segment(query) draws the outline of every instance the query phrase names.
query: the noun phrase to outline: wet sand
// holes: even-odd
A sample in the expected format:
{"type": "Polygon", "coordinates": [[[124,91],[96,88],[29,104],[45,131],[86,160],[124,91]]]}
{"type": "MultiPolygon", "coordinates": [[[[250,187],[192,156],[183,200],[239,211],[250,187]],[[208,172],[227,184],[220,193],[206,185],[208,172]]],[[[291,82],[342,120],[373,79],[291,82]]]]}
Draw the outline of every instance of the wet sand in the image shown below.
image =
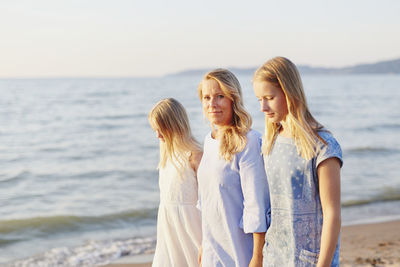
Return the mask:
{"type": "MultiPolygon", "coordinates": [[[[359,267],[370,266],[388,266],[392,267],[396,266],[400,266],[400,220],[397,221],[369,224],[354,225],[342,227],[340,258],[340,266],[346,267],[355,266],[359,267]]],[[[151,255],[146,257],[126,257],[121,259],[114,263],[107,265],[107,267],[151,267],[151,255]]]]}

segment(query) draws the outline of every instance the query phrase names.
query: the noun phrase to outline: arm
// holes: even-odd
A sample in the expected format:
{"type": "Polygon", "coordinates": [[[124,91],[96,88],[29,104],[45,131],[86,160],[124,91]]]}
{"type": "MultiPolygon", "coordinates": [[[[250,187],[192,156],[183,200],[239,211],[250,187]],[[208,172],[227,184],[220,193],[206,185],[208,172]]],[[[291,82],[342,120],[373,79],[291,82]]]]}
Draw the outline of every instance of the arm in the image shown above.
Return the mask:
{"type": "Polygon", "coordinates": [[[248,136],[248,143],[239,162],[239,168],[241,184],[244,199],[243,202],[244,207],[243,214],[243,229],[245,233],[253,233],[253,254],[249,266],[252,267],[262,267],[263,256],[262,252],[265,241],[265,233],[267,229],[267,211],[270,207],[269,198],[269,193],[266,174],[264,168],[264,162],[261,153],[261,139],[253,135],[251,140],[248,136]]]}
{"type": "Polygon", "coordinates": [[[267,229],[267,212],[270,207],[268,184],[264,168],[264,162],[261,153],[261,139],[253,133],[252,135],[248,133],[248,140],[245,148],[239,157],[238,166],[240,177],[241,188],[243,195],[243,208],[242,226],[244,233],[265,233],[267,229]]]}
{"type": "Polygon", "coordinates": [[[323,213],[323,222],[321,240],[320,253],[317,266],[320,267],[330,266],[332,261],[337,244],[339,236],[341,225],[340,181],[340,163],[338,158],[328,158],[319,164],[317,171],[319,179],[320,196],[323,213]]]}
{"type": "Polygon", "coordinates": [[[262,250],[263,252],[263,248],[265,241],[265,232],[260,232],[262,233],[253,233],[253,255],[249,265],[249,267],[262,267],[263,255],[262,250]]]}
{"type": "MultiPolygon", "coordinates": [[[[192,151],[191,156],[190,154],[189,162],[191,167],[194,171],[196,173],[202,157],[203,153],[204,152],[192,151]]],[[[202,254],[202,245],[200,245],[198,253],[198,264],[200,267],[202,266],[201,262],[202,254]]],[[[201,209],[200,208],[201,206],[200,202],[200,198],[198,199],[197,208],[201,209]]]]}
{"type": "Polygon", "coordinates": [[[201,244],[199,249],[198,256],[198,265],[201,267],[202,266],[201,262],[202,256],[202,246],[201,244]]]}
{"type": "Polygon", "coordinates": [[[196,173],[202,157],[203,153],[203,152],[196,151],[192,151],[190,156],[189,158],[189,162],[191,167],[195,172],[196,173]]]}
{"type": "MultiPolygon", "coordinates": [[[[197,178],[197,171],[202,157],[203,153],[202,151],[192,151],[190,156],[189,159],[189,163],[191,167],[194,171],[197,178]]],[[[196,207],[201,211],[201,204],[200,197],[200,193],[198,190],[198,199],[196,207]]]]}

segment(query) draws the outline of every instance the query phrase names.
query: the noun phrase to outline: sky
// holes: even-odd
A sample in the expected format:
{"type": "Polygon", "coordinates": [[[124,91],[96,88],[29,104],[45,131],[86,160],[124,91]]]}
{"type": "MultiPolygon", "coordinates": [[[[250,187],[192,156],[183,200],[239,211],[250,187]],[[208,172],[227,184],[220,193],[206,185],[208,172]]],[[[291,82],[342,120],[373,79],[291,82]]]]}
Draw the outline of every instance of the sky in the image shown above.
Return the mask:
{"type": "Polygon", "coordinates": [[[400,58],[400,0],[337,0],[333,1],[313,0],[294,1],[212,0],[193,1],[189,0],[151,1],[139,0],[1,0],[0,5],[0,77],[89,77],[93,76],[122,77],[145,77],[160,76],[189,69],[225,67],[257,67],[273,56],[286,56],[298,65],[329,67],[340,67],[400,58]]]}

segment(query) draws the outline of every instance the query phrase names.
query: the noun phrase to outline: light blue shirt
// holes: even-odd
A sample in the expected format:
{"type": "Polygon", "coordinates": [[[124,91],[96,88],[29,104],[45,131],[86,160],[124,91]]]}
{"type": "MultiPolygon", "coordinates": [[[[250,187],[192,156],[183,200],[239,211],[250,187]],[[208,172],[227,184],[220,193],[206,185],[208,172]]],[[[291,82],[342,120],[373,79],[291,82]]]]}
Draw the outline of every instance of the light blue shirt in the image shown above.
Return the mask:
{"type": "MultiPolygon", "coordinates": [[[[340,146],[330,132],[322,131],[318,134],[326,141],[327,145],[321,143],[321,148],[316,157],[310,160],[306,160],[299,155],[293,139],[278,135],[271,151],[264,159],[269,185],[271,201],[271,225],[266,234],[266,243],[264,247],[264,257],[263,267],[276,266],[298,267],[315,266],[319,255],[323,220],[321,203],[319,194],[317,168],[321,162],[329,158],[336,157],[342,162],[342,152],[340,146]]],[[[331,266],[339,266],[339,244],[336,250],[331,266]]]]}
{"type": "Polygon", "coordinates": [[[202,245],[203,249],[202,260],[202,266],[206,267],[213,266],[225,266],[229,267],[238,266],[248,266],[252,256],[253,248],[252,232],[267,232],[267,220],[266,215],[270,205],[267,179],[265,173],[263,160],[261,152],[261,138],[258,132],[252,130],[247,133],[247,143],[243,151],[236,154],[232,160],[228,162],[220,156],[219,148],[220,144],[219,140],[213,139],[210,132],[205,139],[203,156],[198,169],[199,199],[201,204],[202,222],[202,245]]]}

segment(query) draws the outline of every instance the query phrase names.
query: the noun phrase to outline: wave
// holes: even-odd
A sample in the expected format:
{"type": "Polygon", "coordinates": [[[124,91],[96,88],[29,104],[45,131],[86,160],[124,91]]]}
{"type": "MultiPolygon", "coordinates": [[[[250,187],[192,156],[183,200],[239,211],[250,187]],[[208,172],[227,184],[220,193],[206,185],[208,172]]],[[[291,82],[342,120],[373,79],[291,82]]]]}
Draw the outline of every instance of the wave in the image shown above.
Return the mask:
{"type": "Polygon", "coordinates": [[[13,238],[7,239],[1,239],[0,237],[0,247],[3,246],[18,242],[23,241],[23,239],[14,239],[16,238],[12,239],[13,238]]]}
{"type": "Polygon", "coordinates": [[[148,254],[149,256],[154,252],[155,242],[156,242],[154,237],[141,238],[142,237],[134,237],[136,238],[110,240],[96,241],[92,240],[79,246],[70,248],[66,247],[53,248],[41,254],[7,263],[4,265],[5,267],[30,266],[40,266],[47,267],[67,266],[71,267],[76,266],[97,266],[109,264],[110,262],[127,255],[131,255],[148,254]]]}
{"type": "Polygon", "coordinates": [[[97,130],[108,130],[121,129],[128,128],[129,126],[128,124],[104,123],[98,124],[92,123],[94,124],[88,124],[82,125],[83,130],[84,129],[97,130]]]}
{"type": "Polygon", "coordinates": [[[400,130],[400,124],[394,123],[392,124],[382,124],[377,126],[380,128],[394,130],[394,129],[399,130],[400,130]]]}
{"type": "MultiPolygon", "coordinates": [[[[90,97],[97,98],[105,98],[112,97],[123,96],[131,94],[128,90],[114,91],[107,90],[103,91],[98,91],[90,93],[89,93],[85,96],[92,98],[90,97]]],[[[85,103],[90,102],[86,100],[85,103]]]]}
{"type": "Polygon", "coordinates": [[[97,121],[110,120],[114,121],[117,120],[124,120],[128,119],[128,120],[132,119],[133,116],[135,116],[135,114],[124,114],[120,115],[113,115],[95,116],[90,116],[86,117],[86,119],[91,120],[97,121]]]}
{"type": "Polygon", "coordinates": [[[400,130],[400,124],[395,123],[389,124],[391,123],[388,123],[384,124],[377,124],[369,126],[363,127],[358,128],[354,130],[360,131],[364,131],[373,132],[383,130],[400,130]]]}
{"type": "Polygon", "coordinates": [[[364,147],[358,147],[347,149],[346,149],[343,151],[352,154],[367,154],[372,153],[387,154],[400,153],[400,150],[398,149],[393,148],[377,147],[373,147],[368,146],[364,147]]]}
{"type": "MultiPolygon", "coordinates": [[[[96,179],[107,177],[136,177],[136,173],[129,171],[120,169],[117,169],[113,170],[98,170],[83,172],[78,173],[74,175],[69,176],[69,178],[74,179],[87,179],[98,178],[96,179]]],[[[143,170],[142,173],[144,172],[143,170]]]]}
{"type": "Polygon", "coordinates": [[[376,195],[369,198],[362,199],[350,200],[342,202],[342,207],[360,206],[378,202],[399,201],[400,199],[400,189],[398,188],[387,188],[382,192],[376,195]]]}
{"type": "Polygon", "coordinates": [[[10,183],[14,183],[24,179],[32,175],[32,173],[24,170],[25,171],[21,171],[18,173],[10,176],[8,175],[4,177],[3,175],[0,175],[0,184],[4,185],[10,183]]]}
{"type": "Polygon", "coordinates": [[[72,232],[91,229],[91,228],[100,226],[105,228],[109,228],[115,226],[119,226],[123,223],[129,224],[144,220],[155,220],[157,211],[157,209],[146,209],[142,210],[128,211],[125,212],[100,216],[85,216],[63,215],[43,217],[37,217],[22,219],[0,220],[0,235],[15,235],[19,233],[29,233],[38,236],[45,236],[62,232],[72,232]]]}

